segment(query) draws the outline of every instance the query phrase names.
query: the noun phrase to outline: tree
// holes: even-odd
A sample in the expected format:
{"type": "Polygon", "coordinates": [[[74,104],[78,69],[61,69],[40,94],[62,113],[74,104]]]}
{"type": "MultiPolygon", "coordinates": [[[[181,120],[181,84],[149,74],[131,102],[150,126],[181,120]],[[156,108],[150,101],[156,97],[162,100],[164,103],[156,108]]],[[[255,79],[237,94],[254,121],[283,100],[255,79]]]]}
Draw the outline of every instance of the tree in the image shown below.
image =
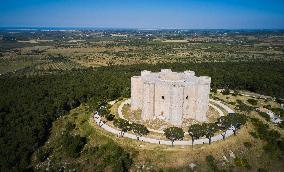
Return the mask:
{"type": "Polygon", "coordinates": [[[111,114],[107,114],[106,116],[105,114],[105,118],[109,121],[113,121],[113,120],[115,116],[116,115],[111,114]]]}
{"type": "Polygon", "coordinates": [[[215,86],[212,87],[212,92],[215,93],[217,93],[217,87],[215,86]]]}
{"type": "Polygon", "coordinates": [[[221,93],[224,95],[229,95],[230,93],[230,91],[228,87],[226,87],[221,93]]]}
{"type": "Polygon", "coordinates": [[[168,127],[170,128],[166,128],[164,131],[164,135],[165,133],[166,138],[172,141],[172,145],[173,147],[173,142],[176,140],[182,140],[184,137],[184,130],[183,132],[182,128],[176,127],[168,127]]]}
{"type": "Polygon", "coordinates": [[[249,106],[244,103],[240,100],[237,100],[238,106],[237,104],[237,108],[241,111],[247,112],[247,113],[255,109],[251,106],[249,106]]]}
{"type": "Polygon", "coordinates": [[[274,114],[275,112],[275,116],[276,115],[280,117],[284,117],[284,109],[278,108],[270,108],[271,112],[272,110],[274,114]]]}
{"type": "Polygon", "coordinates": [[[99,101],[98,103],[100,107],[106,107],[108,104],[106,100],[101,100],[103,101],[99,101]]]}
{"type": "Polygon", "coordinates": [[[192,147],[194,142],[196,139],[200,139],[199,138],[204,136],[205,135],[205,131],[203,127],[201,126],[203,125],[198,124],[194,124],[190,126],[188,132],[192,139],[192,147]]]}
{"type": "Polygon", "coordinates": [[[120,118],[115,118],[113,122],[114,126],[120,129],[121,129],[121,135],[123,135],[123,133],[131,130],[131,125],[127,120],[120,118]]]}
{"type": "Polygon", "coordinates": [[[131,126],[132,130],[135,134],[139,136],[146,135],[150,132],[149,131],[146,126],[142,125],[143,124],[132,123],[131,126]]]}
{"type": "Polygon", "coordinates": [[[235,135],[236,135],[236,131],[243,125],[246,123],[246,116],[242,114],[231,114],[226,117],[228,117],[228,121],[231,129],[233,130],[234,134],[235,135]]]}
{"type": "Polygon", "coordinates": [[[276,102],[280,104],[284,104],[284,99],[278,98],[276,98],[276,102]]]}
{"type": "Polygon", "coordinates": [[[216,123],[203,123],[202,126],[205,131],[205,137],[208,138],[209,142],[209,144],[211,144],[211,140],[214,135],[214,134],[218,129],[218,127],[216,123]]]}
{"type": "Polygon", "coordinates": [[[221,134],[223,138],[224,141],[225,139],[226,132],[230,127],[231,126],[229,120],[228,121],[228,116],[222,116],[218,118],[217,127],[218,125],[219,130],[220,130],[224,133],[221,133],[221,134]]]}
{"type": "Polygon", "coordinates": [[[231,95],[236,96],[240,95],[239,91],[238,90],[234,90],[233,94],[231,95]]]}
{"type": "Polygon", "coordinates": [[[98,115],[103,117],[104,116],[108,115],[110,112],[110,110],[104,106],[101,106],[98,111],[98,115]]]}

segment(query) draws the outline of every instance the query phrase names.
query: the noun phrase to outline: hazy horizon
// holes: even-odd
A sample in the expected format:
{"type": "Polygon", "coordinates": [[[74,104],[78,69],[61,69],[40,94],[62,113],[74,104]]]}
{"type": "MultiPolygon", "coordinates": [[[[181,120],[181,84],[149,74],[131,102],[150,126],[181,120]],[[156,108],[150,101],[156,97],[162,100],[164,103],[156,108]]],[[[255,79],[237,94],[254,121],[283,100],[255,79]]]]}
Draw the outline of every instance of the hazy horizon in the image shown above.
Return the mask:
{"type": "Polygon", "coordinates": [[[226,29],[230,30],[247,29],[284,29],[284,1],[278,0],[252,0],[248,1],[242,0],[218,0],[214,1],[206,0],[202,1],[194,0],[157,0],[153,1],[149,0],[137,1],[123,0],[119,1],[113,0],[87,0],[83,1],[65,0],[51,0],[47,1],[33,0],[26,1],[16,0],[3,0],[0,9],[0,27],[42,27],[91,28],[106,28],[129,29],[226,29]]]}
{"type": "Polygon", "coordinates": [[[268,31],[284,31],[284,28],[244,28],[246,29],[240,28],[211,28],[207,29],[201,28],[148,28],[120,27],[99,27],[93,26],[95,27],[90,26],[86,27],[82,26],[72,27],[74,26],[51,26],[53,27],[45,26],[0,26],[0,30],[23,30],[21,31],[30,30],[77,30],[141,30],[145,31],[150,30],[148,31],[163,30],[172,30],[191,31],[199,30],[202,31],[212,31],[216,30],[223,31],[268,31]]]}

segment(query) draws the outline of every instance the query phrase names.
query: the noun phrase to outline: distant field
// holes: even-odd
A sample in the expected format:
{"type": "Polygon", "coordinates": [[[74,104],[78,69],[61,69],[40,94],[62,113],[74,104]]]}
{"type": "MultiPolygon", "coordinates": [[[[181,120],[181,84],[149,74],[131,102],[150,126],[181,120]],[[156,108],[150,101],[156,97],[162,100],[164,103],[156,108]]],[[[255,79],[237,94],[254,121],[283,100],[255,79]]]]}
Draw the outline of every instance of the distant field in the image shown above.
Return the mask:
{"type": "Polygon", "coordinates": [[[6,61],[0,61],[0,74],[3,74],[9,72],[14,72],[18,70],[23,69],[26,67],[34,65],[33,64],[33,62],[29,61],[28,62],[24,61],[12,61],[6,62],[8,61],[4,62],[6,61]]]}
{"type": "Polygon", "coordinates": [[[161,42],[168,43],[186,43],[189,41],[187,40],[164,40],[161,42]]]}
{"type": "MultiPolygon", "coordinates": [[[[31,56],[37,56],[41,61],[49,63],[46,57],[55,56],[61,56],[67,59],[76,66],[94,67],[116,65],[128,65],[145,63],[149,64],[166,63],[187,63],[192,62],[196,63],[209,62],[270,61],[284,61],[284,32],[263,32],[252,32],[244,31],[240,32],[226,31],[208,31],[204,32],[200,31],[147,31],[143,32],[137,31],[117,31],[107,30],[105,31],[80,31],[26,32],[11,32],[0,31],[0,69],[1,73],[20,69],[23,67],[29,67],[33,68],[34,63],[27,60],[24,62],[17,61],[22,64],[19,64],[15,61],[8,62],[9,60],[20,55],[31,56]],[[2,58],[8,60],[3,63],[2,58]]],[[[59,69],[66,70],[74,67],[66,67],[63,65],[58,65],[59,69]]]]}

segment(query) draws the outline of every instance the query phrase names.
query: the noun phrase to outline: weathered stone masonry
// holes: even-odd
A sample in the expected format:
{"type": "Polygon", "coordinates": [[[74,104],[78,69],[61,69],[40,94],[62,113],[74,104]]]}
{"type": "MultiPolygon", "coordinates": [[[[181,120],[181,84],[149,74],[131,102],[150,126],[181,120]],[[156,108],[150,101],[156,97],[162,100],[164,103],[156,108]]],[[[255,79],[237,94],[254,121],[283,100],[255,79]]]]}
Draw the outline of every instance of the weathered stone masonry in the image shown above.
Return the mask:
{"type": "Polygon", "coordinates": [[[169,69],[163,69],[158,73],[154,73],[150,71],[142,71],[140,76],[133,76],[131,79],[131,109],[133,110],[142,109],[142,120],[151,120],[157,118],[167,121],[175,125],[182,125],[183,118],[190,119],[194,119],[201,122],[206,121],[206,113],[208,109],[209,99],[210,86],[211,78],[206,76],[197,77],[193,71],[186,71],[181,73],[173,72],[169,69]]]}

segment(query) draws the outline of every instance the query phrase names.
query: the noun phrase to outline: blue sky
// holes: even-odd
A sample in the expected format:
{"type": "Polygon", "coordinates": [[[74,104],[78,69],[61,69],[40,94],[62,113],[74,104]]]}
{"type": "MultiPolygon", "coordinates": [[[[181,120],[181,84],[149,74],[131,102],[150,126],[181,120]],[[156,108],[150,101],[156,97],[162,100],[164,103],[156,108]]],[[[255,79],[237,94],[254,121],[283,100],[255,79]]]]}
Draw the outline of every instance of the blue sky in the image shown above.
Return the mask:
{"type": "Polygon", "coordinates": [[[284,29],[284,0],[0,0],[0,26],[5,27],[10,26],[17,27],[103,27],[126,28],[173,28],[196,29],[284,29]]]}

